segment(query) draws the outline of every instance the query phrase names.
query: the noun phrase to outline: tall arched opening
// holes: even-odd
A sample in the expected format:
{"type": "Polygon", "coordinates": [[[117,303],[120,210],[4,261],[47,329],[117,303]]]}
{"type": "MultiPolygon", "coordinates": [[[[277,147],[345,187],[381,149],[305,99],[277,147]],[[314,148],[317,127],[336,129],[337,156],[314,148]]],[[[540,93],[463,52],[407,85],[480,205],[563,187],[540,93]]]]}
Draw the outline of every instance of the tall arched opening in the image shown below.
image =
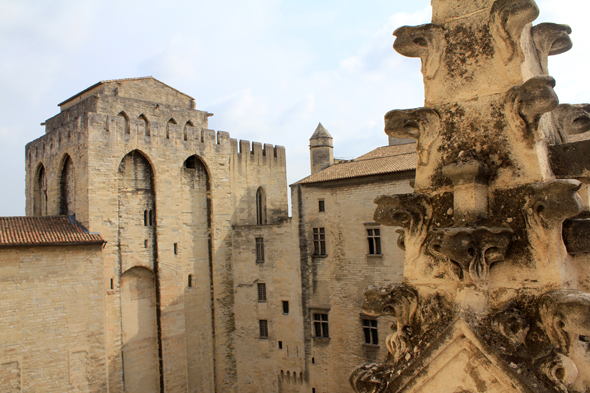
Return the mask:
{"type": "Polygon", "coordinates": [[[206,165],[198,156],[194,155],[185,160],[181,169],[181,175],[182,195],[185,205],[183,209],[183,222],[188,234],[186,248],[189,254],[186,259],[187,263],[187,274],[194,275],[191,279],[192,287],[185,290],[184,298],[187,368],[189,392],[212,391],[214,386],[214,377],[213,360],[210,353],[214,353],[214,338],[212,328],[215,316],[215,311],[211,304],[212,293],[211,222],[210,179],[206,165]]]}
{"type": "Polygon", "coordinates": [[[76,193],[75,186],[75,170],[73,162],[70,156],[66,154],[62,167],[60,175],[60,186],[59,209],[59,214],[64,215],[70,215],[75,214],[75,197],[76,193]]]}
{"type": "Polygon", "coordinates": [[[121,290],[122,350],[123,375],[126,392],[159,392],[163,386],[161,333],[160,318],[159,284],[156,235],[157,217],[155,198],[154,172],[148,159],[137,149],[125,155],[120,164],[117,172],[118,186],[118,213],[119,219],[118,236],[119,266],[121,274],[121,290]],[[125,275],[133,270],[129,283],[125,283],[125,275]],[[138,340],[133,339],[136,334],[133,329],[143,332],[138,340]],[[149,318],[139,315],[149,311],[149,318]],[[139,286],[144,289],[138,292],[133,290],[139,286]],[[142,326],[146,322],[150,326],[142,326]],[[150,273],[149,280],[146,272],[150,273]]]}
{"type": "Polygon", "coordinates": [[[33,212],[34,216],[43,216],[47,215],[47,179],[44,167],[41,163],[37,169],[33,183],[34,192],[33,193],[33,212]]]}
{"type": "Polygon", "coordinates": [[[256,192],[256,225],[263,225],[267,223],[266,204],[266,195],[264,189],[260,186],[256,192]]]}

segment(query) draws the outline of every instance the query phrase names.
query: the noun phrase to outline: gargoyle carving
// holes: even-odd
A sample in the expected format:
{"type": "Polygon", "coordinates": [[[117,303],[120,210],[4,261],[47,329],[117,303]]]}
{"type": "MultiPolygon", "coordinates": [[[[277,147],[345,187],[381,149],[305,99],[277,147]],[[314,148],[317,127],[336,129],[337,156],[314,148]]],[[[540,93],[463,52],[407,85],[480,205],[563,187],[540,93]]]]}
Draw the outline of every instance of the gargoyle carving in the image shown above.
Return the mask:
{"type": "Polygon", "coordinates": [[[509,228],[497,228],[477,227],[475,228],[453,228],[435,229],[429,232],[433,236],[427,247],[428,252],[432,255],[446,261],[459,280],[467,282],[486,280],[491,264],[504,261],[506,252],[512,237],[513,231],[509,228]]]}
{"type": "Polygon", "coordinates": [[[441,64],[441,59],[446,43],[444,29],[440,26],[433,24],[427,24],[418,26],[404,26],[399,28],[394,31],[393,35],[397,37],[393,45],[394,49],[399,53],[408,57],[419,57],[422,61],[422,72],[425,78],[430,79],[434,78],[441,64]]]}
{"type": "Polygon", "coordinates": [[[445,317],[445,309],[441,299],[437,296],[422,300],[414,289],[404,284],[392,284],[384,287],[369,287],[364,292],[365,300],[362,306],[363,313],[374,316],[381,316],[385,315],[392,316],[396,319],[394,332],[387,337],[386,344],[394,364],[404,359],[408,360],[411,356],[410,351],[414,346],[414,340],[419,339],[424,333],[429,331],[445,317]]]}
{"type": "Polygon", "coordinates": [[[560,228],[565,219],[575,216],[581,212],[582,208],[582,202],[577,193],[582,184],[579,181],[571,179],[559,179],[529,185],[525,191],[525,202],[524,209],[525,221],[527,225],[527,230],[534,229],[534,227],[542,227],[548,229],[560,228]]]}
{"type": "Polygon", "coordinates": [[[417,108],[419,109],[401,110],[393,110],[388,112],[385,116],[385,133],[389,136],[395,138],[411,138],[417,140],[417,152],[420,164],[425,165],[429,164],[429,156],[431,147],[439,136],[440,124],[440,116],[434,109],[426,108],[417,108]]]}
{"type": "Polygon", "coordinates": [[[558,98],[553,89],[555,85],[555,80],[549,76],[538,76],[530,79],[523,84],[512,88],[507,93],[505,99],[505,115],[513,131],[517,136],[521,136],[527,144],[529,148],[533,148],[540,118],[543,113],[553,110],[558,104],[558,98]]]}
{"type": "Polygon", "coordinates": [[[567,104],[560,104],[553,112],[554,118],[560,133],[567,141],[567,135],[575,135],[590,131],[590,104],[579,104],[575,105],[567,104]]]}
{"type": "Polygon", "coordinates": [[[403,228],[403,232],[400,235],[400,241],[404,243],[402,249],[406,249],[406,260],[410,263],[414,263],[424,251],[424,246],[431,220],[433,211],[431,201],[427,195],[419,193],[413,193],[411,194],[389,195],[378,196],[374,201],[377,205],[374,215],[374,220],[377,222],[387,226],[399,226],[403,228]]]}
{"type": "Polygon", "coordinates": [[[516,53],[522,62],[523,58],[520,47],[520,36],[525,25],[535,20],[539,14],[539,10],[536,4],[533,0],[496,0],[492,7],[491,12],[490,29],[494,40],[505,63],[509,63],[514,57],[516,53]]]}
{"type": "Polygon", "coordinates": [[[542,68],[544,74],[548,76],[548,56],[560,54],[565,52],[571,49],[573,44],[569,36],[572,30],[568,25],[549,23],[542,23],[531,28],[532,36],[542,68]]]}

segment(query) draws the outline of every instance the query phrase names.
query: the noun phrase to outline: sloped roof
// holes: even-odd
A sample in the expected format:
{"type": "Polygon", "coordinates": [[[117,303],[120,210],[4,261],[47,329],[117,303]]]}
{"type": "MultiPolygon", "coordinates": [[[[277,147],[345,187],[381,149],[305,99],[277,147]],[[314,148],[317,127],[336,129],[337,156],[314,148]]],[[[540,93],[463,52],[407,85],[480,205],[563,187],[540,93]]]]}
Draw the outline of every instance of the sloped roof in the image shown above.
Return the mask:
{"type": "Polygon", "coordinates": [[[139,77],[118,79],[108,80],[104,80],[97,83],[87,88],[82,91],[77,93],[64,101],[58,104],[60,107],[65,104],[88,91],[93,89],[103,84],[112,83],[132,81],[147,80],[153,80],[193,100],[194,98],[156,79],[151,76],[144,77],[139,77]]]}
{"type": "Polygon", "coordinates": [[[366,176],[400,172],[416,169],[417,157],[415,149],[417,144],[412,143],[408,144],[380,147],[351,161],[333,165],[301,180],[295,184],[306,184],[361,177],[366,176]]]}
{"type": "Polygon", "coordinates": [[[323,138],[332,138],[331,136],[325,128],[321,123],[319,123],[315,131],[310,139],[323,138]]]}
{"type": "Polygon", "coordinates": [[[99,244],[106,242],[99,234],[90,233],[72,218],[64,216],[21,217],[0,217],[0,247],[14,246],[55,245],[94,244],[99,244]]]}

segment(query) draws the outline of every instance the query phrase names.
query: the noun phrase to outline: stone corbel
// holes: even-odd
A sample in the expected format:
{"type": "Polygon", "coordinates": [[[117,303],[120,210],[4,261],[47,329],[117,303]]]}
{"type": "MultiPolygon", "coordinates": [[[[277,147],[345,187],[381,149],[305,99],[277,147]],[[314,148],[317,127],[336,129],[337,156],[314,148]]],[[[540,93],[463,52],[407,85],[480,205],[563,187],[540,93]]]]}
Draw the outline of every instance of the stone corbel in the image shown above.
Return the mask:
{"type": "Polygon", "coordinates": [[[425,165],[429,164],[430,150],[433,144],[439,138],[440,124],[440,116],[434,109],[426,108],[417,108],[419,109],[399,110],[393,110],[388,112],[385,116],[385,133],[392,138],[411,138],[417,141],[417,152],[420,165],[425,165]]]}
{"type": "Polygon", "coordinates": [[[541,266],[549,266],[553,263],[557,268],[565,257],[567,251],[562,239],[562,226],[565,219],[575,216],[581,212],[583,208],[582,201],[576,192],[582,184],[576,180],[564,179],[532,184],[525,189],[523,212],[530,249],[535,260],[541,266]]]}
{"type": "Polygon", "coordinates": [[[525,25],[535,20],[539,14],[539,10],[536,4],[533,0],[496,0],[491,9],[491,13],[490,28],[492,36],[506,65],[513,60],[515,53],[522,62],[523,57],[520,45],[520,37],[525,25]]]}
{"type": "Polygon", "coordinates": [[[545,23],[541,23],[541,24],[533,26],[531,30],[532,36],[542,68],[544,74],[548,76],[548,56],[557,55],[565,52],[571,49],[573,45],[570,36],[572,29],[567,25],[563,24],[545,23]]]}
{"type": "Polygon", "coordinates": [[[394,49],[399,53],[408,57],[419,57],[422,61],[422,72],[425,78],[430,80],[434,78],[441,64],[442,55],[446,44],[445,31],[443,27],[433,24],[426,24],[418,26],[403,26],[395,30],[393,35],[397,37],[393,45],[394,49]]]}
{"type": "Polygon", "coordinates": [[[454,163],[443,167],[443,175],[451,179],[454,187],[454,219],[456,225],[460,223],[465,224],[475,221],[478,218],[486,218],[488,211],[488,189],[487,184],[490,174],[490,172],[486,165],[476,160],[471,159],[464,162],[454,163]]]}
{"type": "Polygon", "coordinates": [[[507,93],[505,99],[505,115],[509,124],[516,135],[521,137],[527,144],[529,148],[533,148],[540,118],[542,114],[553,110],[558,104],[558,98],[553,89],[555,85],[555,80],[549,76],[538,76],[530,79],[523,84],[512,88],[507,93]]]}
{"type": "Polygon", "coordinates": [[[590,104],[579,104],[575,105],[569,104],[560,104],[553,112],[554,119],[560,133],[565,140],[567,140],[567,136],[581,134],[590,131],[590,104]]]}
{"type": "Polygon", "coordinates": [[[467,283],[480,282],[486,279],[491,265],[505,260],[505,255],[512,238],[512,228],[491,228],[483,227],[467,228],[453,228],[435,229],[429,232],[432,236],[426,249],[431,255],[447,262],[450,268],[460,281],[467,283]]]}
{"type": "Polygon", "coordinates": [[[405,258],[408,263],[415,263],[424,251],[424,247],[431,221],[433,212],[431,199],[426,195],[419,193],[413,193],[411,194],[389,195],[378,196],[374,201],[377,206],[374,215],[374,221],[387,226],[399,226],[403,228],[398,244],[401,248],[406,250],[405,258]]]}

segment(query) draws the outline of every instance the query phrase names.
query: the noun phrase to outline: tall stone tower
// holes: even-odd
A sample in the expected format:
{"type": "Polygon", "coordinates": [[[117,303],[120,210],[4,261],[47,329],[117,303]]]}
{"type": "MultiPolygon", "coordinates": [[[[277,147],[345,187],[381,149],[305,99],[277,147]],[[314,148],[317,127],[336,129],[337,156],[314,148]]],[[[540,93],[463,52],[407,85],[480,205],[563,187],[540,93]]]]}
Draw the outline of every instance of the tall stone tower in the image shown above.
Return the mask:
{"type": "Polygon", "coordinates": [[[404,283],[366,289],[363,311],[374,316],[391,315],[397,320],[387,341],[389,356],[384,363],[359,366],[349,379],[357,392],[587,392],[590,388],[590,300],[588,280],[588,215],[586,186],[581,189],[588,166],[588,141],[568,143],[569,135],[588,131],[586,106],[560,105],[553,89],[556,81],[548,75],[547,57],[571,49],[569,26],[547,23],[531,26],[540,12],[533,0],[432,0],[433,16],[431,24],[398,27],[394,47],[402,55],[421,58],[426,107],[408,110],[393,110],[385,115],[385,132],[391,137],[417,139],[418,164],[413,194],[377,196],[375,220],[384,225],[401,227],[399,243],[405,250],[404,283]]]}
{"type": "Polygon", "coordinates": [[[312,175],[334,164],[333,151],[333,139],[331,136],[321,123],[319,123],[314,133],[310,139],[310,155],[311,173],[312,175]]]}

